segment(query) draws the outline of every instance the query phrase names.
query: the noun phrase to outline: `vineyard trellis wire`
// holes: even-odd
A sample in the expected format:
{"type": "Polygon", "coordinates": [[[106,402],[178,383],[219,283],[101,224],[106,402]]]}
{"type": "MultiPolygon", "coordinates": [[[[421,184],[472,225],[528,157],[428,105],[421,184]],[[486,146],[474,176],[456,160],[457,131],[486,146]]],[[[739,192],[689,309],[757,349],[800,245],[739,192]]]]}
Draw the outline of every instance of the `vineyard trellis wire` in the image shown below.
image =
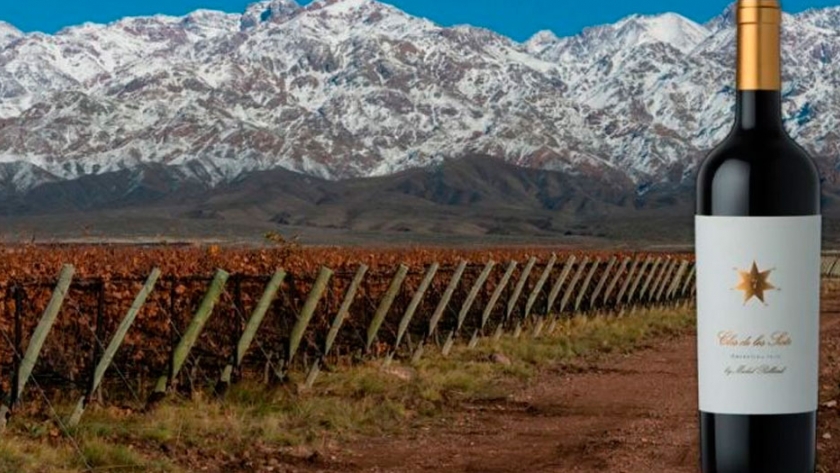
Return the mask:
{"type": "Polygon", "coordinates": [[[167,393],[209,389],[222,393],[228,385],[244,378],[273,382],[283,381],[291,370],[303,373],[311,386],[324,366],[369,359],[419,361],[428,346],[437,346],[445,356],[457,342],[473,348],[484,339],[497,339],[502,335],[538,337],[554,331],[560,319],[582,313],[620,311],[628,307],[690,301],[695,291],[693,254],[626,255],[597,258],[554,254],[543,260],[533,257],[525,261],[463,261],[445,266],[432,261],[422,267],[400,265],[389,270],[370,271],[364,264],[354,270],[322,268],[314,274],[292,274],[278,268],[276,273],[259,275],[229,274],[220,269],[215,275],[163,276],[157,271],[135,277],[88,277],[73,279],[73,266],[66,266],[56,280],[0,282],[0,322],[6,342],[0,350],[1,385],[7,411],[38,398],[31,390],[42,389],[47,399],[69,394],[80,399],[68,422],[78,423],[88,401],[145,403],[156,401],[167,393]],[[37,378],[36,387],[26,382],[37,378]]]}

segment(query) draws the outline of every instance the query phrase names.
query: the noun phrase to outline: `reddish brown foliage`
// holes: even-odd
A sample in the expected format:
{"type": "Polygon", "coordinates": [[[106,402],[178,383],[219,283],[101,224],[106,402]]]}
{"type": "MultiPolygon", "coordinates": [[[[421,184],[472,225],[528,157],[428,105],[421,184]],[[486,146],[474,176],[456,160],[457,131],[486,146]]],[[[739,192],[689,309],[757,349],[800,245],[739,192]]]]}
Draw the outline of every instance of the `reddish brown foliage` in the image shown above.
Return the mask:
{"type": "MultiPolygon", "coordinates": [[[[521,261],[536,255],[544,265],[553,248],[492,248],[468,249],[424,248],[388,249],[316,247],[304,248],[285,244],[277,247],[251,248],[208,246],[18,246],[0,247],[0,328],[5,336],[0,342],[4,370],[11,369],[12,345],[19,341],[18,351],[23,349],[49,299],[61,265],[70,263],[76,267],[76,278],[39,361],[40,372],[60,376],[59,385],[69,380],[84,385],[97,353],[107,344],[151,270],[157,266],[164,273],[120,349],[115,363],[125,375],[155,376],[165,371],[172,343],[177,340],[202,297],[217,267],[234,274],[197,347],[202,366],[212,378],[229,357],[236,337],[261,294],[266,278],[282,267],[289,275],[257,339],[269,349],[251,350],[252,366],[260,366],[267,356],[282,356],[283,344],[320,266],[326,266],[337,272],[307,332],[309,353],[317,357],[318,347],[359,263],[371,267],[347,323],[354,332],[346,334],[351,345],[358,342],[357,332],[363,332],[376,305],[400,262],[412,269],[402,291],[403,301],[413,292],[427,266],[436,260],[444,268],[452,268],[462,259],[473,263],[461,286],[469,284],[487,261],[521,261]],[[19,305],[12,292],[17,284],[26,291],[19,305]],[[21,339],[14,341],[16,310],[21,339]]],[[[427,312],[431,311],[450,278],[443,269],[429,290],[427,312]]],[[[605,259],[628,254],[602,252],[587,254],[605,259]]],[[[496,269],[498,279],[504,268],[501,263],[496,269]]],[[[569,252],[559,251],[562,262],[569,252]]],[[[491,277],[485,293],[495,284],[491,277]]],[[[428,322],[417,320],[416,328],[428,322]]],[[[459,304],[459,294],[452,303],[459,304]]]]}
{"type": "MultiPolygon", "coordinates": [[[[487,248],[475,249],[418,248],[395,249],[317,247],[244,248],[209,246],[168,246],[146,247],[122,246],[10,246],[0,248],[0,284],[9,280],[51,279],[55,277],[62,264],[75,264],[78,277],[133,278],[148,274],[154,266],[162,269],[164,275],[211,275],[216,268],[223,268],[229,272],[248,275],[273,273],[275,269],[282,267],[292,274],[313,274],[321,264],[336,270],[354,269],[360,262],[369,265],[372,271],[391,271],[398,263],[406,263],[415,270],[436,260],[444,266],[454,264],[461,259],[476,262],[482,262],[492,259],[498,262],[514,259],[523,260],[530,256],[546,256],[557,249],[547,248],[487,248]]],[[[566,255],[570,251],[560,251],[566,255]]],[[[614,253],[596,253],[605,255],[614,253]]]]}

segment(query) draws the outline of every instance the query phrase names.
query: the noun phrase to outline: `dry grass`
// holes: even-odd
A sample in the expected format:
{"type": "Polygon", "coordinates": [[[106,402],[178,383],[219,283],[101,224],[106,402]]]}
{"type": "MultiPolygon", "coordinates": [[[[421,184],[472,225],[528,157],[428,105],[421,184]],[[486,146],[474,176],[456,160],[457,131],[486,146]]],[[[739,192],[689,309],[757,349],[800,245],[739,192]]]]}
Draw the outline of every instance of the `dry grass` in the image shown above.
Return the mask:
{"type": "Polygon", "coordinates": [[[666,310],[643,310],[628,316],[578,317],[561,321],[554,333],[534,340],[526,330],[518,340],[506,335],[496,342],[484,338],[475,349],[457,345],[447,358],[431,348],[419,363],[395,361],[386,367],[382,361],[372,361],[350,368],[323,373],[311,390],[301,387],[302,379],[293,378],[289,384],[276,388],[244,383],[233,387],[223,402],[200,396],[190,400],[171,398],[149,414],[109,407],[90,407],[80,426],[65,436],[57,426],[27,418],[13,418],[0,449],[0,472],[51,471],[190,471],[198,464],[212,464],[233,470],[255,452],[270,450],[282,458],[299,446],[321,447],[325,442],[344,441],[359,435],[378,435],[444,419],[461,403],[504,398],[530,381],[545,367],[577,363],[582,359],[606,353],[630,351],[660,338],[685,333],[694,326],[693,310],[670,309],[666,310]],[[509,365],[489,361],[490,355],[501,352],[511,360],[509,365]]]}

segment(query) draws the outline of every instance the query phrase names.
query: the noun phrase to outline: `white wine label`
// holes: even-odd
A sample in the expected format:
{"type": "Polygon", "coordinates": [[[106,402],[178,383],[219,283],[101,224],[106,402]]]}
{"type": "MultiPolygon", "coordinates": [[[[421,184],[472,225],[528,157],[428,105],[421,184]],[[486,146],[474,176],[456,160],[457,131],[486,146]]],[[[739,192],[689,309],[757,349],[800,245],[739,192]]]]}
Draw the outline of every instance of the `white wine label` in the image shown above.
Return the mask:
{"type": "Polygon", "coordinates": [[[697,316],[699,403],[701,411],[722,414],[789,414],[816,411],[818,400],[819,321],[821,217],[718,217],[696,216],[697,291],[697,316]]]}

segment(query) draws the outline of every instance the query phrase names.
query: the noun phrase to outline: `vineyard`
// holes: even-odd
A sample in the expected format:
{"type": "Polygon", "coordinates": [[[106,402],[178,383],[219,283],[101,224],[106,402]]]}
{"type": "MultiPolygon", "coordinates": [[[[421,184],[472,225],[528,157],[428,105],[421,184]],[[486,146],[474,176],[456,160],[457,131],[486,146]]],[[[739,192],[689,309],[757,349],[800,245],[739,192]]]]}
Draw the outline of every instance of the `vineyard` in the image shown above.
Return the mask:
{"type": "Polygon", "coordinates": [[[372,359],[418,361],[428,349],[447,354],[455,343],[471,347],[505,335],[533,338],[554,331],[560,320],[582,313],[617,313],[634,306],[673,303],[691,298],[694,291],[694,265],[692,255],[557,251],[541,248],[460,250],[383,250],[313,248],[237,249],[183,247],[18,247],[0,249],[0,370],[6,415],[23,405],[36,406],[58,396],[79,398],[70,423],[78,423],[89,401],[155,403],[171,392],[208,391],[223,394],[229,384],[245,379],[282,384],[291,372],[300,373],[310,386],[322,370],[372,359]]]}

